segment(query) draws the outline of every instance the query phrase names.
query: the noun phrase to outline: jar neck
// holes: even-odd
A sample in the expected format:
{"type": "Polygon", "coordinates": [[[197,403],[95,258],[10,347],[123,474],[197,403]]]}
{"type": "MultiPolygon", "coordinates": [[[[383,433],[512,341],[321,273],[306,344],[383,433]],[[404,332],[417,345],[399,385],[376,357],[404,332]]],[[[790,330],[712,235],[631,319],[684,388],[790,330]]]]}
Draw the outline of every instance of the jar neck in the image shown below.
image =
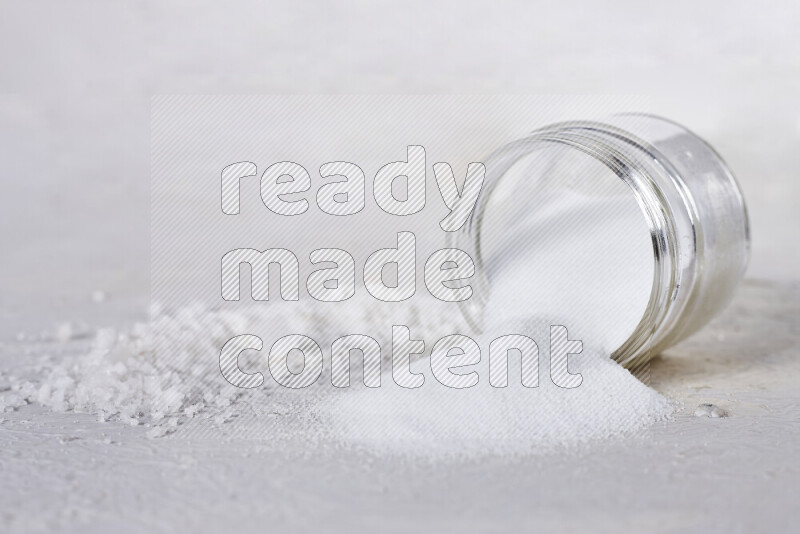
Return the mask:
{"type": "Polygon", "coordinates": [[[697,239],[700,228],[691,198],[682,188],[682,181],[666,159],[651,146],[625,131],[611,128],[607,124],[587,122],[560,123],[534,132],[531,137],[542,142],[565,144],[598,160],[611,170],[628,186],[635,197],[649,228],[653,254],[653,281],[648,303],[640,321],[626,341],[612,353],[611,357],[628,368],[635,369],[648,360],[654,349],[664,343],[678,323],[695,285],[698,275],[696,259],[701,241],[697,239]]]}

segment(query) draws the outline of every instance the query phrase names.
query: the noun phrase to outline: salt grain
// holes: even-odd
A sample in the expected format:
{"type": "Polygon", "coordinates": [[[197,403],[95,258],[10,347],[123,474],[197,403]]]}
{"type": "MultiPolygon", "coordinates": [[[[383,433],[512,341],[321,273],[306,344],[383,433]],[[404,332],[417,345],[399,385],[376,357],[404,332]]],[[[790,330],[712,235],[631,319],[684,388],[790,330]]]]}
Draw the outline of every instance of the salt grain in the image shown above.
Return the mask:
{"type": "Polygon", "coordinates": [[[718,418],[727,417],[728,413],[723,409],[713,404],[702,404],[697,407],[694,413],[695,417],[699,417],[718,418]]]}
{"type": "Polygon", "coordinates": [[[64,343],[71,340],[73,336],[73,326],[70,322],[65,322],[58,325],[55,331],[54,337],[58,341],[64,343]]]}

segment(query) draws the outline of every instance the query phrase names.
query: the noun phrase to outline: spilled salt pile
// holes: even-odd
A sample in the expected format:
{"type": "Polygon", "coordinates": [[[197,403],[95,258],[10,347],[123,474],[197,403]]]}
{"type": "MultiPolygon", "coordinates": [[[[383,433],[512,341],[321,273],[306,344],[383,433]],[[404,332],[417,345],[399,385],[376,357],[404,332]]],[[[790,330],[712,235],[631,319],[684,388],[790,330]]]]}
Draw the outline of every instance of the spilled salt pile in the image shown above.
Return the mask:
{"type": "MultiPolygon", "coordinates": [[[[612,360],[609,355],[631,335],[646,309],[652,284],[653,260],[649,229],[624,183],[613,176],[590,183],[588,192],[563,188],[566,178],[558,179],[548,165],[549,183],[536,182],[537,188],[526,195],[519,192],[542,163],[538,158],[502,184],[509,189],[497,191],[485,214],[482,246],[491,289],[483,315],[485,333],[478,339],[481,350],[481,363],[468,369],[479,371],[480,383],[468,389],[450,389],[434,380],[429,367],[425,383],[417,390],[402,389],[391,383],[377,391],[365,390],[341,396],[319,408],[342,439],[398,454],[470,455],[487,453],[524,454],[635,432],[669,417],[675,409],[670,402],[612,360]],[[522,387],[519,354],[509,356],[507,388],[492,387],[489,382],[489,343],[505,334],[523,334],[536,341],[539,349],[539,386],[534,388],[522,387]],[[583,341],[583,350],[569,359],[569,372],[582,374],[582,383],[573,389],[560,388],[549,378],[549,325],[567,325],[570,339],[583,341]]],[[[554,162],[564,162],[564,153],[555,153],[554,162]]],[[[568,166],[561,171],[572,173],[576,168],[568,166]]]]}
{"type": "MultiPolygon", "coordinates": [[[[325,374],[314,387],[324,400],[307,408],[320,425],[298,425],[297,433],[320,433],[345,443],[364,445],[386,453],[418,454],[523,453],[635,431],[664,418],[673,410],[668,402],[606,356],[587,347],[571,369],[584,375],[584,384],[573,390],[559,389],[547,380],[548,366],[540,367],[540,387],[532,389],[522,387],[513,363],[509,363],[508,388],[501,389],[488,386],[488,355],[475,367],[482,379],[474,389],[452,390],[436,382],[424,357],[411,362],[413,370],[427,375],[423,387],[405,390],[393,383],[390,371],[391,323],[408,325],[414,338],[426,340],[426,354],[439,337],[466,330],[455,308],[432,299],[391,311],[373,301],[352,301],[331,314],[300,302],[289,315],[261,306],[234,313],[193,306],[174,314],[156,314],[151,323],[137,325],[127,331],[99,330],[87,352],[31,369],[26,378],[8,377],[9,390],[0,394],[0,407],[8,411],[32,402],[59,412],[95,413],[99,421],[118,421],[147,427],[148,437],[159,437],[179,430],[187,421],[198,418],[219,426],[233,421],[248,409],[256,392],[231,387],[220,375],[217,359],[221,345],[232,336],[269,321],[283,321],[283,327],[308,334],[324,347],[337,337],[355,332],[370,333],[385,347],[382,386],[373,390],[358,386],[358,358],[354,358],[352,388],[340,390],[333,388],[325,374]],[[162,341],[153,343],[156,332],[162,341]]],[[[546,339],[542,325],[516,325],[517,331],[526,330],[534,339],[546,339]]],[[[263,387],[279,395],[282,389],[269,378],[263,387]]],[[[259,397],[257,402],[274,402],[273,397],[259,397]]],[[[483,351],[489,341],[476,337],[483,351]]],[[[263,363],[252,368],[267,372],[263,363]]]]}
{"type": "MultiPolygon", "coordinates": [[[[480,362],[461,372],[477,372],[480,382],[468,389],[451,389],[436,381],[427,358],[436,340],[452,334],[471,335],[456,305],[419,295],[406,302],[384,303],[364,295],[331,306],[312,301],[260,303],[228,310],[197,305],[168,313],[154,310],[151,321],[126,331],[99,330],[88,351],[31,369],[24,378],[8,377],[9,389],[0,395],[0,409],[9,410],[34,402],[56,411],[93,413],[101,421],[114,420],[147,427],[150,438],[177,432],[190,420],[208,421],[214,425],[237,424],[239,416],[270,412],[268,407],[289,392],[270,379],[264,351],[239,358],[243,370],[266,375],[260,391],[235,388],[224,380],[219,369],[220,348],[233,336],[260,331],[266,349],[279,337],[297,332],[315,339],[325,355],[324,373],[307,392],[303,418],[294,419],[283,432],[320,437],[385,453],[441,455],[526,454],[634,432],[670,416],[672,404],[610,359],[610,355],[632,332],[647,305],[652,276],[652,256],[649,232],[635,203],[620,205],[613,187],[625,187],[614,179],[607,190],[586,195],[556,190],[531,197],[541,205],[524,198],[517,212],[502,210],[514,224],[497,224],[504,231],[486,243],[491,292],[485,311],[485,334],[475,338],[481,351],[480,362]],[[365,388],[359,374],[362,358],[351,358],[351,388],[341,389],[331,386],[330,349],[333,340],[349,334],[365,334],[377,340],[382,348],[382,379],[380,388],[365,388]],[[489,382],[489,347],[491,340],[506,334],[526,334],[539,346],[539,386],[523,387],[518,355],[509,356],[507,387],[493,387],[489,382]],[[416,389],[400,388],[391,377],[392,325],[407,325],[412,339],[425,341],[425,352],[411,362],[411,372],[424,374],[424,384],[416,389]],[[583,350],[569,358],[569,372],[582,374],[583,382],[572,390],[558,387],[550,378],[549,325],[567,325],[570,339],[583,341],[583,350]]],[[[59,331],[56,338],[66,343],[73,333],[59,331]]],[[[484,223],[492,226],[491,212],[484,223]]]]}
{"type": "MultiPolygon", "coordinates": [[[[334,313],[314,302],[294,302],[287,306],[256,305],[231,311],[219,310],[200,305],[190,306],[171,313],[154,308],[150,322],[138,324],[124,331],[109,328],[98,330],[87,352],[31,366],[7,378],[8,388],[0,393],[0,412],[15,409],[30,403],[45,406],[57,412],[95,413],[100,421],[122,421],[135,426],[147,425],[150,437],[158,437],[174,431],[190,419],[207,419],[216,424],[230,422],[244,411],[257,392],[237,388],[227,383],[219,372],[219,350],[230,337],[269,326],[281,336],[288,332],[304,333],[326,348],[338,337],[356,332],[369,333],[386,348],[385,359],[390,355],[391,324],[405,324],[416,334],[431,338],[464,329],[456,309],[433,299],[424,305],[404,303],[400,309],[369,299],[352,299],[337,306],[334,313]]],[[[260,371],[270,376],[263,359],[254,358],[250,372],[260,371]]],[[[282,389],[270,379],[261,389],[282,389]]],[[[320,380],[314,386],[331,388],[330,381],[320,380]]]]}
{"type": "Polygon", "coordinates": [[[527,454],[574,446],[597,440],[636,432],[668,418],[675,411],[672,403],[612,360],[607,351],[585,342],[581,354],[570,358],[569,371],[582,374],[583,382],[577,388],[565,389],[557,386],[549,378],[549,325],[564,323],[557,320],[528,319],[505,322],[512,332],[524,334],[537,341],[540,351],[538,388],[525,388],[522,383],[519,357],[509,357],[507,387],[497,388],[489,384],[488,348],[492,337],[486,335],[476,338],[482,350],[481,363],[469,369],[479,372],[480,382],[472,388],[460,389],[448,388],[437,381],[423,362],[416,362],[415,371],[427,371],[424,385],[414,390],[399,387],[386,376],[380,389],[352,391],[320,404],[318,410],[340,440],[391,454],[443,457],[491,454],[527,454]]]}
{"type": "Polygon", "coordinates": [[[361,391],[343,395],[333,404],[327,404],[320,410],[328,416],[340,439],[389,453],[452,456],[491,454],[523,454],[549,451],[557,448],[574,446],[591,441],[635,432],[667,418],[673,409],[669,402],[604,355],[597,353],[587,353],[583,365],[578,366],[585,379],[584,385],[568,392],[544,380],[536,390],[527,389],[510,379],[507,388],[494,388],[483,382],[471,389],[455,390],[447,388],[427,377],[425,384],[417,390],[408,390],[391,385],[378,391],[361,391]]]}
{"type": "MultiPolygon", "coordinates": [[[[216,426],[237,425],[239,416],[265,413],[288,391],[270,379],[264,351],[239,358],[245,372],[262,372],[266,378],[260,390],[238,389],[225,381],[219,369],[219,349],[232,337],[248,332],[261,332],[266,350],[275,339],[289,333],[303,333],[318,342],[326,358],[322,377],[309,389],[303,409],[306,417],[290,421],[285,433],[333,439],[348,446],[367,447],[379,453],[421,455],[529,454],[638,431],[671,416],[673,405],[609,358],[611,353],[631,332],[647,301],[652,257],[646,254],[625,257],[625,246],[618,249],[603,236],[620,235],[617,245],[638,242],[649,251],[648,233],[627,223],[639,214],[584,200],[573,207],[603,223],[589,228],[559,224],[560,242],[570,245],[545,249],[528,246],[509,252],[498,239],[495,252],[506,259],[492,269],[492,293],[485,311],[486,333],[475,338],[481,350],[481,362],[462,372],[478,372],[479,384],[467,389],[451,389],[440,384],[432,374],[428,357],[435,341],[452,334],[471,335],[456,305],[421,296],[402,303],[383,303],[368,296],[326,306],[312,300],[287,303],[260,303],[230,311],[198,305],[168,313],[155,310],[150,321],[124,331],[98,330],[89,350],[8,377],[6,391],[0,393],[0,410],[12,410],[33,402],[59,412],[95,413],[99,421],[120,421],[145,428],[149,438],[180,432],[186,422],[200,420],[216,426]],[[362,358],[352,357],[350,389],[333,388],[330,376],[330,346],[334,339],[354,333],[372,336],[382,347],[383,373],[380,388],[365,388],[359,374],[362,358]],[[509,356],[507,388],[492,387],[489,382],[489,343],[505,334],[525,334],[539,345],[539,386],[532,389],[521,385],[519,356],[509,356]],[[411,361],[412,371],[426,376],[422,387],[407,390],[394,383],[391,372],[392,325],[408,325],[412,339],[425,341],[425,353],[411,361]],[[570,339],[583,341],[583,350],[569,359],[569,372],[582,374],[583,382],[574,389],[563,389],[551,382],[549,364],[549,325],[568,325],[570,339]],[[614,291],[596,289],[597,278],[616,283],[614,291]],[[565,262],[578,267],[564,272],[565,262]]],[[[541,243],[541,228],[562,215],[542,209],[508,236],[507,243],[541,243]]],[[[56,338],[66,343],[70,337],[60,330],[56,338]]]]}

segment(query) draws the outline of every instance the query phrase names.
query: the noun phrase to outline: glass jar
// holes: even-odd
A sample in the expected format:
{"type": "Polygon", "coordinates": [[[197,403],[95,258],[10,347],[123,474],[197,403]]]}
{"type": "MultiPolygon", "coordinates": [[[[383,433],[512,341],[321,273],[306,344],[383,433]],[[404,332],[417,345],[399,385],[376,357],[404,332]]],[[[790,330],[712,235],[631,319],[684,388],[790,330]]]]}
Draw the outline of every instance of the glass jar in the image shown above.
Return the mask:
{"type": "MultiPolygon", "coordinates": [[[[575,153],[585,162],[572,166],[568,176],[560,174],[560,188],[577,189],[595,179],[600,167],[615,180],[624,183],[623,194],[638,207],[637,214],[649,235],[649,243],[641,253],[649,256],[647,265],[652,264],[652,282],[649,295],[643,295],[641,316],[625,340],[609,350],[614,360],[631,369],[635,369],[654,355],[697,331],[730,302],[736,287],[744,274],[749,257],[749,228],[745,203],[737,183],[722,158],[701,138],[674,122],[650,115],[622,113],[600,121],[582,121],[558,123],[537,130],[527,137],[504,146],[485,159],[486,175],[484,186],[469,220],[459,231],[448,235],[449,245],[466,251],[475,261],[477,273],[472,282],[473,296],[460,304],[466,319],[478,332],[483,330],[487,302],[492,290],[491,272],[505,256],[488,257],[485,223],[490,211],[515,200],[524,214],[526,200],[537,197],[548,179],[542,168],[516,178],[511,192],[506,191],[502,200],[491,201],[515,165],[523,158],[550,158],[549,168],[575,153]]],[[[623,288],[624,278],[608,288],[606,296],[610,298],[623,288]]],[[[596,214],[585,221],[587,230],[598,222],[596,214]]],[[[597,284],[603,285],[608,273],[598,277],[597,284]]],[[[521,247],[529,246],[532,242],[518,242],[521,247]]],[[[547,207],[540,202],[535,209],[547,207]]],[[[508,233],[501,228],[497,235],[508,233]]]]}

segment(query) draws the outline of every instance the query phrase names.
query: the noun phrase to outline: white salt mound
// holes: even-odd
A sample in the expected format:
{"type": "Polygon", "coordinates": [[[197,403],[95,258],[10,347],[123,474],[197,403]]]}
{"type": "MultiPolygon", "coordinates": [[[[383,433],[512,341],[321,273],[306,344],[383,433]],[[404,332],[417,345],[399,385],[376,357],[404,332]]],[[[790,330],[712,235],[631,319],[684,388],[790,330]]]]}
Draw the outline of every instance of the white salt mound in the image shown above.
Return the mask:
{"type": "Polygon", "coordinates": [[[534,390],[525,389],[519,384],[510,383],[508,388],[492,388],[486,382],[467,390],[452,390],[437,383],[429,377],[419,390],[405,390],[395,386],[375,391],[362,391],[342,396],[324,410],[333,420],[340,438],[391,453],[440,455],[519,454],[548,451],[560,447],[570,447],[591,441],[635,432],[666,418],[674,410],[665,398],[643,384],[624,369],[606,357],[593,353],[583,367],[585,381],[580,387],[567,391],[547,383],[534,390]]]}
{"type": "MultiPolygon", "coordinates": [[[[341,396],[319,408],[341,439],[399,454],[471,455],[487,453],[524,454],[635,432],[669,417],[675,411],[669,401],[610,359],[610,354],[630,336],[646,309],[652,284],[653,258],[648,226],[625,185],[613,175],[608,182],[596,182],[601,194],[584,195],[561,187],[562,182],[555,181],[549,196],[538,190],[535,196],[519,196],[520,212],[509,212],[509,199],[503,199],[498,212],[506,216],[502,231],[487,241],[495,249],[485,267],[491,282],[491,293],[484,314],[484,335],[480,336],[481,363],[473,368],[479,371],[480,382],[472,388],[457,390],[440,385],[427,367],[426,383],[416,390],[399,389],[388,377],[379,391],[366,390],[341,396]],[[539,348],[539,387],[526,389],[521,383],[519,356],[509,357],[507,388],[493,388],[488,381],[489,342],[506,334],[524,334],[536,341],[539,348]],[[549,325],[566,325],[570,339],[583,341],[583,352],[570,357],[569,372],[583,374],[583,383],[574,389],[561,389],[549,377],[549,325]]],[[[439,338],[426,339],[427,349],[439,338]]]]}
{"type": "MultiPolygon", "coordinates": [[[[576,388],[566,389],[556,386],[549,377],[547,342],[540,343],[540,375],[538,388],[526,388],[521,383],[519,359],[509,358],[507,388],[491,387],[488,378],[488,337],[483,336],[478,340],[482,350],[482,362],[474,368],[479,372],[480,382],[472,388],[454,389],[443,386],[431,374],[430,367],[420,362],[412,367],[415,371],[427,371],[424,384],[413,391],[399,387],[386,375],[380,389],[348,392],[320,405],[319,411],[340,439],[391,454],[445,456],[473,456],[487,454],[525,454],[550,451],[556,448],[572,447],[592,441],[636,432],[667,418],[674,412],[674,407],[667,399],[641,382],[629,372],[609,358],[608,353],[585,346],[583,352],[570,359],[570,372],[583,374],[583,382],[576,388]]],[[[538,341],[549,339],[543,335],[551,321],[535,321],[537,327],[524,329],[518,324],[513,332],[526,334],[538,341]]]]}

